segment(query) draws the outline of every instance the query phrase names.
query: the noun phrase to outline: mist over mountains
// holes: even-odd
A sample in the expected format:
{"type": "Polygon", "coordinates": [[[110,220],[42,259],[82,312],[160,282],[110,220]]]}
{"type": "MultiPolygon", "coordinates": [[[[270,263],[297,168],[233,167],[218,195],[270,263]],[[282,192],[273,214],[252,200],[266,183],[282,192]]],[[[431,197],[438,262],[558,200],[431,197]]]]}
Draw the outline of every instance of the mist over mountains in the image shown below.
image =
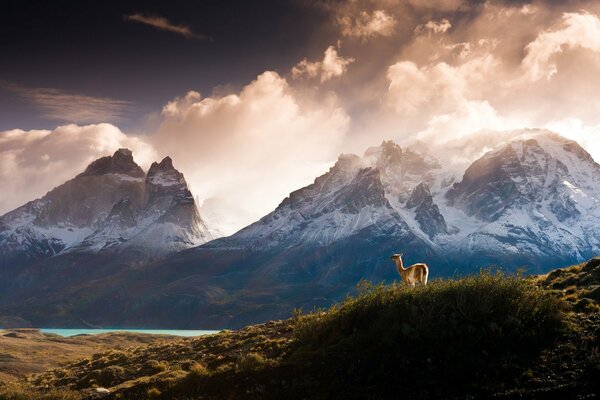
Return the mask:
{"type": "Polygon", "coordinates": [[[170,157],[152,165],[147,174],[134,162],[132,153],[125,149],[91,163],[84,172],[40,198],[0,217],[1,323],[34,325],[225,328],[287,316],[294,307],[323,307],[346,296],[361,279],[390,282],[397,277],[388,255],[403,250],[407,262],[428,262],[432,277],[447,277],[471,273],[489,265],[499,265],[511,272],[522,267],[532,274],[587,259],[600,252],[600,167],[579,144],[546,130],[526,130],[496,136],[497,143],[488,152],[489,140],[478,148],[475,140],[469,150],[456,143],[441,151],[420,146],[402,148],[390,140],[366,150],[363,155],[343,154],[328,172],[316,178],[314,183],[289,194],[274,211],[229,237],[214,239],[199,213],[182,174],[176,170],[170,157]],[[484,154],[464,166],[455,159],[467,152],[484,154]]]}

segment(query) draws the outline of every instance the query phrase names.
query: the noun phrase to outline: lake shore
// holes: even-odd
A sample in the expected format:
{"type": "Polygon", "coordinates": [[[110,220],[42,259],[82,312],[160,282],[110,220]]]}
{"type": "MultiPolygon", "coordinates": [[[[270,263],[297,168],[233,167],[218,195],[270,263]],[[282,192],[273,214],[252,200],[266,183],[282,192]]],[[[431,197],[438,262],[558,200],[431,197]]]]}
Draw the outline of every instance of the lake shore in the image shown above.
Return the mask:
{"type": "Polygon", "coordinates": [[[84,335],[93,335],[113,333],[128,333],[137,334],[160,335],[187,337],[192,337],[201,336],[219,333],[221,330],[188,330],[166,329],[137,329],[117,328],[95,329],[75,329],[67,328],[69,329],[53,328],[38,328],[42,333],[53,334],[63,337],[68,337],[84,335]]]}

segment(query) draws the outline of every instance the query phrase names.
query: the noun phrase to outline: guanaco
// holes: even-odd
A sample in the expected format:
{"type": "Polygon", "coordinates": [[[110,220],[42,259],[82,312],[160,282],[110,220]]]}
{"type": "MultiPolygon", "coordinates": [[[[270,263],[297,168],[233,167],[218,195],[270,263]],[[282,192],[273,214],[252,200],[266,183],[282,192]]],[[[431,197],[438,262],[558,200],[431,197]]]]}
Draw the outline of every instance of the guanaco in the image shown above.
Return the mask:
{"type": "Polygon", "coordinates": [[[425,285],[427,284],[429,270],[427,265],[423,263],[417,263],[410,266],[404,269],[402,258],[403,253],[398,253],[400,254],[395,254],[390,257],[393,261],[395,261],[398,273],[407,284],[414,287],[417,283],[425,285]]]}

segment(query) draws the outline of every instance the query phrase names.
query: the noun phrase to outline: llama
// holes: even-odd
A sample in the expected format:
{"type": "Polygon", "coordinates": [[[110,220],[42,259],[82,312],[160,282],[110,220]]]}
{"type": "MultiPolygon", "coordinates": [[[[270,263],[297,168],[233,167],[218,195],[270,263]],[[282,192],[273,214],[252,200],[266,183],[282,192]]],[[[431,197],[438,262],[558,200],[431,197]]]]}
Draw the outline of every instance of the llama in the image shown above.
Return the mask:
{"type": "Polygon", "coordinates": [[[398,273],[407,284],[413,287],[418,283],[427,284],[429,270],[426,264],[422,263],[414,264],[404,269],[402,258],[402,253],[399,254],[393,254],[390,258],[395,261],[398,273]]]}

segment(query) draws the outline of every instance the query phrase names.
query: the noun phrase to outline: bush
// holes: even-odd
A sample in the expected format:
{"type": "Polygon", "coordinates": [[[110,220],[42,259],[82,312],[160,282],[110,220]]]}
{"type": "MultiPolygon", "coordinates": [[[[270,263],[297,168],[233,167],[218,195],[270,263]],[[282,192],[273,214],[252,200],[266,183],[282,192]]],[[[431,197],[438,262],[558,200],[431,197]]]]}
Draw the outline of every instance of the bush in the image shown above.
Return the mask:
{"type": "MultiPolygon", "coordinates": [[[[517,364],[539,354],[540,349],[558,336],[564,326],[563,303],[558,299],[523,278],[484,273],[459,280],[435,281],[428,286],[412,288],[402,285],[365,287],[357,297],[348,299],[327,312],[317,312],[297,318],[295,333],[296,343],[291,358],[298,364],[317,363],[323,372],[323,380],[331,370],[348,379],[361,380],[365,383],[384,382],[441,382],[447,385],[446,391],[479,382],[483,385],[498,381],[497,376],[515,373],[517,364]]],[[[434,391],[430,395],[443,392],[442,384],[426,389],[434,391]]],[[[392,392],[394,385],[379,385],[392,392]]]]}
{"type": "Polygon", "coordinates": [[[161,396],[161,392],[158,388],[152,387],[154,388],[149,388],[146,393],[148,399],[155,399],[161,396]]]}
{"type": "Polygon", "coordinates": [[[204,365],[199,363],[194,363],[190,368],[188,373],[189,377],[195,378],[204,377],[210,375],[209,371],[204,365]]]}
{"type": "Polygon", "coordinates": [[[149,360],[144,363],[144,372],[148,374],[155,374],[161,372],[162,372],[168,369],[168,363],[161,361],[153,360],[149,360]]]}
{"type": "Polygon", "coordinates": [[[254,371],[259,370],[270,364],[261,354],[251,352],[241,356],[238,360],[236,364],[236,369],[239,371],[254,371]]]}

